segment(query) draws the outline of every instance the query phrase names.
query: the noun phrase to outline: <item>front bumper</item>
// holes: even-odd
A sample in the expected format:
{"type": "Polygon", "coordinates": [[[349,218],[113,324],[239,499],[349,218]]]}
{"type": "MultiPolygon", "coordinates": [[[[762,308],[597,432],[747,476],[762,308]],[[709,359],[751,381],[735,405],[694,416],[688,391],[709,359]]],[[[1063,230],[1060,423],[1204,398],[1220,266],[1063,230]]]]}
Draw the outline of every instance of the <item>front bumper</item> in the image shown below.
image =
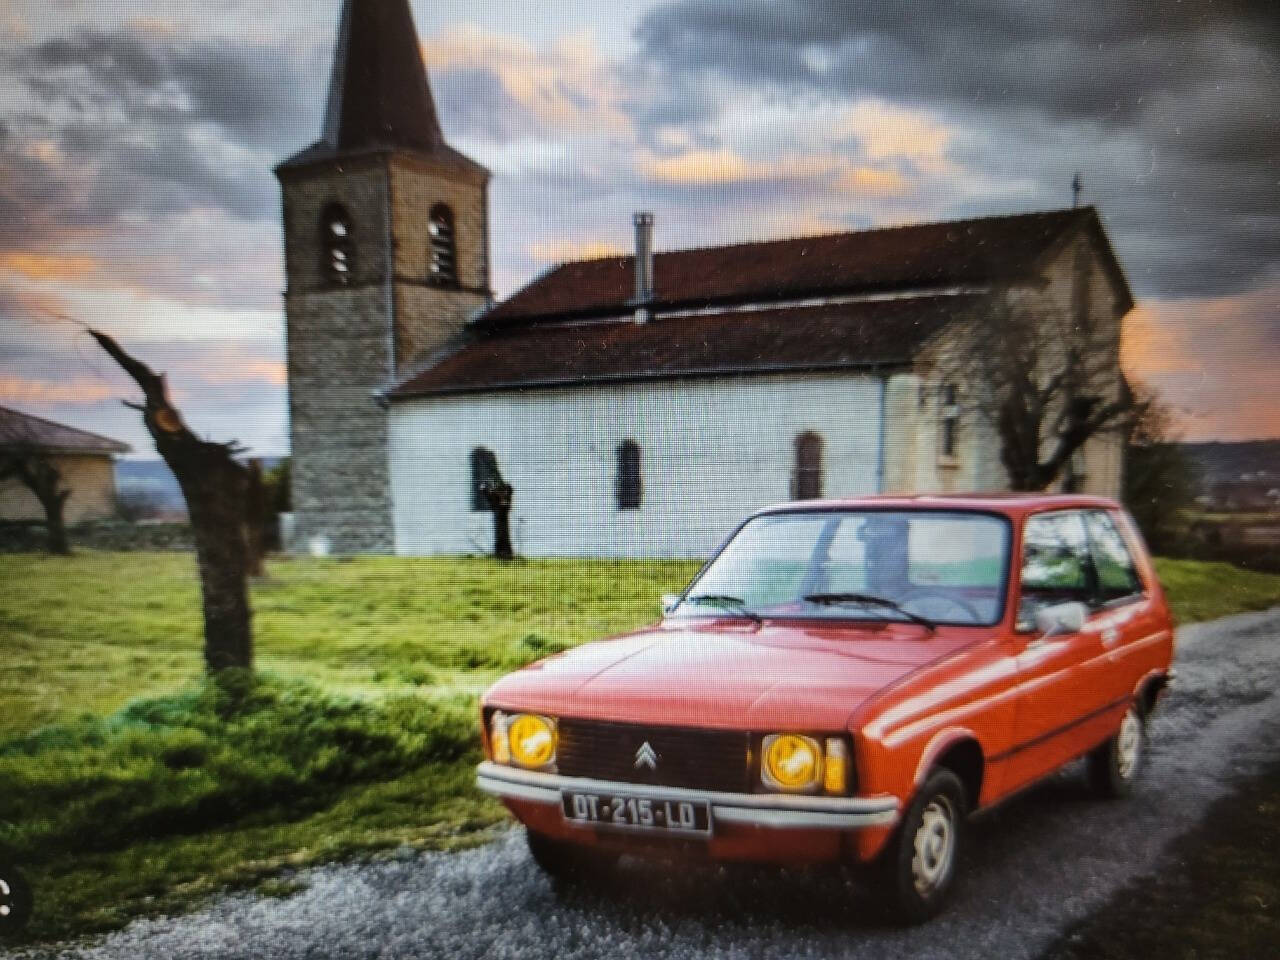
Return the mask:
{"type": "Polygon", "coordinates": [[[561,808],[561,792],[565,790],[606,793],[619,796],[668,800],[687,799],[709,801],[713,823],[740,825],[778,829],[837,830],[891,826],[898,821],[899,800],[892,796],[848,797],[714,792],[571,777],[504,766],[486,760],[477,768],[477,786],[485,792],[504,799],[561,808]]]}

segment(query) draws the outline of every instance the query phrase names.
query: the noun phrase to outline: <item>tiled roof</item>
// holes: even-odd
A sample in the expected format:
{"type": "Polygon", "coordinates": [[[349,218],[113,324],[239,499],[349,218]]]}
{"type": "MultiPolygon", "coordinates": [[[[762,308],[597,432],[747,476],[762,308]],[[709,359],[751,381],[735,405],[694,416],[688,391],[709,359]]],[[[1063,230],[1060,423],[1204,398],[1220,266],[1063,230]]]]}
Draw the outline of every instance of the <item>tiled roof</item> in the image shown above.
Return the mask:
{"type": "MultiPolygon", "coordinates": [[[[1025,276],[1034,271],[1041,259],[1072,227],[1101,228],[1093,207],[919,225],[659,253],[653,262],[656,306],[732,302],[752,298],[774,299],[837,292],[894,290],[992,282],[1025,276]]],[[[488,312],[482,322],[495,324],[551,316],[588,316],[622,310],[634,294],[634,256],[615,256],[564,264],[546,273],[488,312]]]]}
{"type": "Polygon", "coordinates": [[[0,406],[0,450],[32,447],[43,452],[52,453],[122,454],[131,450],[128,445],[116,440],[6,408],[0,406]]]}
{"type": "Polygon", "coordinates": [[[945,324],[971,310],[994,285],[1035,279],[1049,256],[1082,230],[1091,236],[1124,299],[1129,289],[1093,208],[1086,208],[679,251],[656,254],[651,321],[634,323],[633,257],[612,257],[569,263],[555,268],[477,319],[461,337],[390,391],[391,398],[642,379],[902,365],[910,361],[923,343],[945,324]]]}
{"type": "Polygon", "coordinates": [[[476,392],[506,389],[742,373],[797,372],[906,365],[926,339],[981,300],[980,295],[959,295],[865,300],[816,306],[740,308],[681,316],[659,316],[643,324],[627,319],[570,323],[523,324],[488,331],[446,353],[391,392],[394,398],[476,392]]]}

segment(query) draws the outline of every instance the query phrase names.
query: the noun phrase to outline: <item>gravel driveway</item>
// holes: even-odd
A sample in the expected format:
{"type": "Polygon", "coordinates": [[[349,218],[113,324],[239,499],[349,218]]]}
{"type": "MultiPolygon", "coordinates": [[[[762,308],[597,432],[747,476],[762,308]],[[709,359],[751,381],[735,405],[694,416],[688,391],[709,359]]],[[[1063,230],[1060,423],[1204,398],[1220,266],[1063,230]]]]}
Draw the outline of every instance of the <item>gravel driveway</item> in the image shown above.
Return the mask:
{"type": "Polygon", "coordinates": [[[1079,764],[975,822],[964,877],[948,911],[925,927],[901,931],[881,924],[855,885],[828,871],[786,873],[763,869],[664,868],[627,861],[607,889],[557,893],[531,862],[516,830],[484,848],[456,854],[415,855],[408,860],[316,869],[301,875],[309,889],[283,901],[251,895],[226,896],[196,915],[139,922],[93,946],[41,952],[38,956],[102,958],[315,958],[433,957],[451,958],[746,957],[1005,958],[1034,957],[1070,922],[1089,912],[1122,882],[1158,868],[1167,841],[1192,827],[1233,778],[1252,771],[1273,752],[1280,716],[1280,609],[1189,627],[1179,632],[1178,686],[1152,724],[1152,749],[1144,780],[1129,800],[1107,803],[1088,799],[1079,764]]]}

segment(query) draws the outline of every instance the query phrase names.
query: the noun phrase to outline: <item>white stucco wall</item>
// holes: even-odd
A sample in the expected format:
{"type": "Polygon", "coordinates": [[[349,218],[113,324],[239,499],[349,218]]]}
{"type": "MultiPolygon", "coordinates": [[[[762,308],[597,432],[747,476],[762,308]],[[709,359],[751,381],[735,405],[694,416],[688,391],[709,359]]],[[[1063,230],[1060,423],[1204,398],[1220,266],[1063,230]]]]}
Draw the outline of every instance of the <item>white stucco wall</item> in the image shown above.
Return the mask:
{"type": "Polygon", "coordinates": [[[877,493],[880,452],[880,380],[873,377],[835,374],[668,382],[396,401],[390,413],[390,468],[397,553],[415,555],[487,552],[493,534],[490,514],[471,511],[470,451],[479,445],[494,451],[503,475],[515,488],[511,529],[517,552],[526,556],[706,557],[750,511],[790,498],[795,436],[810,429],[824,437],[824,496],[877,493]],[[642,447],[643,504],[638,511],[620,511],[616,499],[618,445],[630,438],[642,447]]]}

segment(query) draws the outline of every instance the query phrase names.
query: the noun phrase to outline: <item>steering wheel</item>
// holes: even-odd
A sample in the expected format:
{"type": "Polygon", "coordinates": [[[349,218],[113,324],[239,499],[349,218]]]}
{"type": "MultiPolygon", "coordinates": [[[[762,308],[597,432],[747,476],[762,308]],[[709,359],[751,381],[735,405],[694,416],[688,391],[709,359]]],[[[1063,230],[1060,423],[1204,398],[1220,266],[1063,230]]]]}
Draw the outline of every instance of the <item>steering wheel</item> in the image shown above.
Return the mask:
{"type": "Polygon", "coordinates": [[[927,609],[919,609],[916,605],[917,601],[924,600],[926,604],[932,601],[941,601],[943,605],[961,610],[970,623],[977,624],[982,621],[981,615],[970,603],[955,596],[940,590],[926,587],[909,590],[898,598],[900,604],[914,613],[934,619],[951,620],[956,619],[940,615],[927,609]]]}

